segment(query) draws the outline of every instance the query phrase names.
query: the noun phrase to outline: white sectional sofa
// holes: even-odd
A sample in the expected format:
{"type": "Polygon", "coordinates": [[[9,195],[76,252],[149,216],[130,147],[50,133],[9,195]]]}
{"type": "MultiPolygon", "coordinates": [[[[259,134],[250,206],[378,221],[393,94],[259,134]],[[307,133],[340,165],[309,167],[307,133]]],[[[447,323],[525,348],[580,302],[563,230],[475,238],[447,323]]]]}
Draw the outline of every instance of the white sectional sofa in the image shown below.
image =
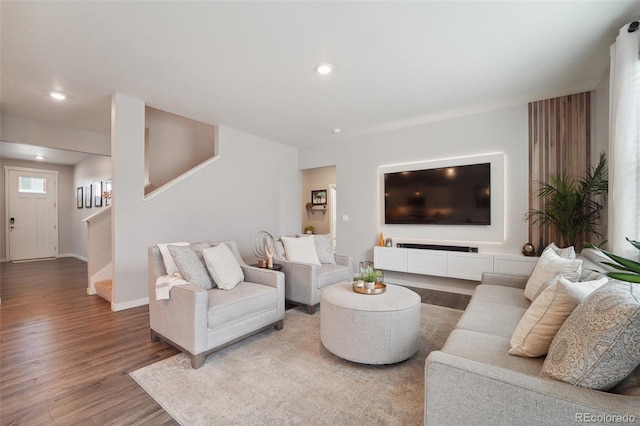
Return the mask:
{"type": "MultiPolygon", "coordinates": [[[[524,289],[529,277],[486,273],[461,318],[441,350],[432,352],[427,358],[425,366],[425,425],[553,425],[582,423],[617,424],[627,423],[640,424],[640,399],[637,386],[631,396],[585,388],[542,377],[541,372],[545,357],[529,358],[508,354],[512,334],[531,303],[524,295],[524,289]]],[[[582,275],[592,274],[594,269],[602,269],[595,253],[583,249],[583,262],[582,275]]]]}

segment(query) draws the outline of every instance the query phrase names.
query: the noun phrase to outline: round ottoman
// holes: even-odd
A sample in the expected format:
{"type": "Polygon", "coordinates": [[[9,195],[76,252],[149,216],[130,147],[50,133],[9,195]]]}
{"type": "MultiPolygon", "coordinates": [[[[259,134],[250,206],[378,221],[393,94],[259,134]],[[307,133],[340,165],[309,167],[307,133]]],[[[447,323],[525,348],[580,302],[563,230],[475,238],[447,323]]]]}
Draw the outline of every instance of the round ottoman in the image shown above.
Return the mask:
{"type": "Polygon", "coordinates": [[[339,357],[355,362],[367,364],[389,364],[406,360],[417,352],[419,345],[421,299],[418,294],[404,287],[387,284],[385,293],[374,295],[367,295],[354,292],[351,283],[340,283],[323,289],[320,299],[321,340],[326,349],[339,357]]]}

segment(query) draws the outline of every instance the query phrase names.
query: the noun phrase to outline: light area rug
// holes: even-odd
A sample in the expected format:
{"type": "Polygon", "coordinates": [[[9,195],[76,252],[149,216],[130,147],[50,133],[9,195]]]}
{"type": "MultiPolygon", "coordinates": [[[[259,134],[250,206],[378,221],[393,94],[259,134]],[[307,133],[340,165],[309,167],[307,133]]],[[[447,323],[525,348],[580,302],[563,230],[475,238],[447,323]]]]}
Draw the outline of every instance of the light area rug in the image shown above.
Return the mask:
{"type": "Polygon", "coordinates": [[[409,360],[396,364],[379,366],[363,365],[341,359],[324,348],[320,340],[320,312],[310,316],[297,308],[286,311],[283,331],[272,329],[244,340],[207,357],[205,365],[197,370],[192,369],[187,356],[179,354],[132,372],[131,376],[178,422],[185,425],[423,425],[424,396],[424,361],[430,352],[441,348],[463,311],[433,305],[421,304],[421,343],[418,352],[409,360]]]}

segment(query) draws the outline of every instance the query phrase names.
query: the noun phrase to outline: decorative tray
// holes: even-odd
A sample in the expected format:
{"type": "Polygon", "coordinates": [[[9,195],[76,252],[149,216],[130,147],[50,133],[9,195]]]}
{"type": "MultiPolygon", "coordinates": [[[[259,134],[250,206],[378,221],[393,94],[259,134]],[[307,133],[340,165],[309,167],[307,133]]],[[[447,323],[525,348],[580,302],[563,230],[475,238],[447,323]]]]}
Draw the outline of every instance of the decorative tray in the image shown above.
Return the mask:
{"type": "Polygon", "coordinates": [[[386,290],[386,284],[379,282],[375,282],[374,288],[370,289],[365,288],[363,283],[359,284],[357,281],[352,283],[353,291],[362,294],[372,295],[384,293],[386,290]]]}

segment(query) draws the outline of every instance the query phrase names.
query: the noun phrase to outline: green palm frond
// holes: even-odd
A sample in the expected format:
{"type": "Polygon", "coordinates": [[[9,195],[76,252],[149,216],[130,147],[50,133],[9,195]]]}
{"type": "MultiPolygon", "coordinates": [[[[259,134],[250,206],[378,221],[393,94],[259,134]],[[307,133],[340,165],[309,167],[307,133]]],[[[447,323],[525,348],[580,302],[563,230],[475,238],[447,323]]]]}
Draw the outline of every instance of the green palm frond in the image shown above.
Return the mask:
{"type": "Polygon", "coordinates": [[[601,238],[602,234],[598,230],[598,224],[603,206],[599,196],[606,194],[608,189],[606,157],[603,152],[596,167],[580,179],[562,174],[549,176],[549,182],[539,182],[539,188],[537,194],[543,201],[543,209],[530,209],[525,215],[525,219],[540,226],[555,226],[559,233],[562,245],[576,245],[582,235],[589,235],[601,238]]]}

